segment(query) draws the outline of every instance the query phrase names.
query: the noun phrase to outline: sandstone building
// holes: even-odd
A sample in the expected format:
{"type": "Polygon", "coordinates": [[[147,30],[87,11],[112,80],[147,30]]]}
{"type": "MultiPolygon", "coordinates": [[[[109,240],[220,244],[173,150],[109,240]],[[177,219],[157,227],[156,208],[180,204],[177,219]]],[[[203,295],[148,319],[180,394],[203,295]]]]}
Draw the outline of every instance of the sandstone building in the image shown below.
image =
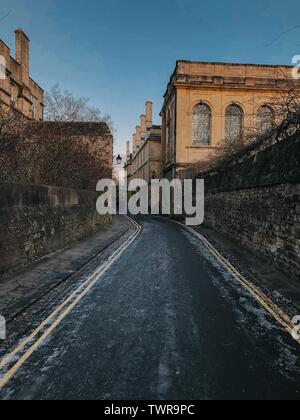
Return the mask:
{"type": "Polygon", "coordinates": [[[30,42],[27,36],[20,28],[15,31],[15,58],[11,57],[10,52],[10,48],[0,39],[0,63],[1,67],[0,88],[0,102],[4,107],[9,108],[18,112],[24,116],[30,119],[39,121],[43,120],[44,92],[42,88],[30,78],[30,67],[29,46],[30,42]]]}
{"type": "MultiPolygon", "coordinates": [[[[83,122],[54,122],[44,121],[43,115],[44,105],[44,91],[30,78],[29,47],[30,42],[27,36],[20,28],[15,31],[15,58],[11,57],[10,52],[10,48],[2,41],[0,41],[0,104],[6,109],[10,109],[29,120],[27,124],[28,131],[27,135],[32,138],[42,136],[51,138],[62,137],[74,140],[74,149],[77,143],[85,144],[89,150],[97,159],[104,169],[107,177],[112,177],[113,149],[113,137],[110,129],[106,123],[102,122],[97,123],[83,122]]],[[[24,168],[25,173],[28,168],[24,168]]],[[[5,172],[3,167],[2,173],[5,172]]]]}
{"type": "Polygon", "coordinates": [[[164,98],[164,104],[161,112],[162,122],[162,171],[164,177],[173,178],[177,176],[178,172],[187,168],[190,164],[199,162],[207,158],[212,150],[226,144],[227,140],[234,140],[255,129],[264,132],[274,124],[274,113],[269,103],[289,90],[295,81],[292,76],[291,66],[252,65],[178,61],[174,72],[168,85],[164,98]]]}
{"type": "Polygon", "coordinates": [[[143,179],[149,184],[153,178],[160,179],[162,176],[162,160],[161,137],[161,126],[153,125],[153,104],[150,102],[146,102],[146,114],[141,115],[140,120],[140,125],[136,127],[136,131],[133,136],[132,147],[132,153],[130,153],[130,147],[128,143],[127,152],[127,162],[125,166],[127,173],[127,178],[128,182],[134,179],[143,179]]]}

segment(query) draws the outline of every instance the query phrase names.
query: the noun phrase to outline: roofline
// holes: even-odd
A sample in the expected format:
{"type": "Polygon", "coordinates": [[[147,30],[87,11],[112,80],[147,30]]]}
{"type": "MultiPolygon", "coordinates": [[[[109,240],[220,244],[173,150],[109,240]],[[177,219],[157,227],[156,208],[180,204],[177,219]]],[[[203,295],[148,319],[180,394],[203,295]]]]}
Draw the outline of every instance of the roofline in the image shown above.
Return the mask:
{"type": "Polygon", "coordinates": [[[30,38],[28,36],[22,28],[18,28],[15,30],[15,34],[19,33],[23,35],[24,35],[24,36],[30,43],[30,38]]]}
{"type": "MultiPolygon", "coordinates": [[[[164,94],[163,97],[166,98],[168,91],[169,87],[171,84],[173,78],[177,71],[179,63],[193,64],[218,65],[224,65],[240,67],[244,66],[251,67],[257,67],[278,68],[284,68],[291,69],[295,67],[291,65],[283,65],[278,64],[274,65],[268,64],[243,63],[234,63],[218,61],[197,61],[181,59],[182,60],[177,60],[176,63],[174,70],[171,75],[164,94]]],[[[162,111],[164,108],[164,104],[163,106],[160,114],[160,116],[162,111]]]]}
{"type": "Polygon", "coordinates": [[[11,49],[5,41],[1,38],[0,39],[0,43],[2,43],[8,50],[12,50],[11,49]]]}
{"type": "Polygon", "coordinates": [[[107,122],[105,121],[61,121],[49,120],[45,120],[41,122],[44,124],[58,124],[65,125],[69,124],[86,125],[86,124],[93,125],[106,125],[109,129],[109,126],[107,122]]]}
{"type": "MultiPolygon", "coordinates": [[[[0,43],[1,43],[9,50],[10,54],[10,60],[11,60],[16,64],[19,66],[21,66],[21,65],[16,59],[16,58],[11,55],[11,49],[7,43],[1,38],[0,39],[0,43]]],[[[41,87],[42,86],[38,83],[29,75],[29,80],[35,84],[40,90],[43,94],[45,93],[45,89],[41,87]]],[[[25,36],[28,40],[30,43],[30,40],[24,31],[20,28],[19,28],[15,30],[15,33],[21,33],[25,35],[25,36]]]]}
{"type": "Polygon", "coordinates": [[[277,68],[283,67],[287,68],[291,68],[295,67],[291,65],[278,64],[274,65],[270,64],[246,63],[234,63],[230,62],[214,61],[196,61],[186,60],[182,59],[184,60],[177,60],[175,69],[176,71],[177,65],[180,63],[195,64],[209,64],[220,65],[241,66],[264,67],[277,68]]]}
{"type": "Polygon", "coordinates": [[[41,91],[43,93],[45,93],[45,90],[34,80],[30,77],[29,76],[29,80],[35,84],[41,91]]]}

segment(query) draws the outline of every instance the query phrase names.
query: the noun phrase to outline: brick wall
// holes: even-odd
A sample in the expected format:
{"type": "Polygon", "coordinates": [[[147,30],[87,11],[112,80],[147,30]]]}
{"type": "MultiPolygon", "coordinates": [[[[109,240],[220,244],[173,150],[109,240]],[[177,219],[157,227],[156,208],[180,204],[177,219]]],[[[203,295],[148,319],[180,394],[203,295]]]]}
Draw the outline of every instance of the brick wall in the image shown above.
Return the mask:
{"type": "Polygon", "coordinates": [[[48,254],[89,236],[100,230],[105,225],[111,223],[111,216],[100,216],[96,211],[96,193],[78,190],[71,190],[54,187],[31,185],[0,183],[0,276],[6,273],[24,268],[48,254]]]}
{"type": "Polygon", "coordinates": [[[300,272],[300,136],[296,136],[263,150],[252,150],[250,155],[241,156],[229,166],[204,176],[206,188],[205,219],[206,224],[222,232],[238,243],[257,253],[256,254],[285,272],[299,279],[300,272]]]}

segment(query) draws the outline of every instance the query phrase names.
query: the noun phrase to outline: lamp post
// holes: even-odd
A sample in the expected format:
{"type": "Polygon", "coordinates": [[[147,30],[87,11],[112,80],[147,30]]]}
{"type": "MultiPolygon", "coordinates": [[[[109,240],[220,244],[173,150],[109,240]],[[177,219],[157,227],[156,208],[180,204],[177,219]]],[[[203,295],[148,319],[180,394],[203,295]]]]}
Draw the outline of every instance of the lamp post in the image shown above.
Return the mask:
{"type": "Polygon", "coordinates": [[[121,165],[122,161],[122,157],[119,155],[121,154],[119,154],[116,159],[117,164],[118,166],[121,165]]]}

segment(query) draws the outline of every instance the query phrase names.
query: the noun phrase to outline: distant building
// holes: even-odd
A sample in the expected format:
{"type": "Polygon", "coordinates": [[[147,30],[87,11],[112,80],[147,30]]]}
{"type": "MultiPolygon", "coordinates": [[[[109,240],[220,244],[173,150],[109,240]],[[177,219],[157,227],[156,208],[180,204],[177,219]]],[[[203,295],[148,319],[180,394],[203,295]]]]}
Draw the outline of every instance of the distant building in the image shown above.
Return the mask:
{"type": "Polygon", "coordinates": [[[179,171],[186,169],[190,164],[200,162],[208,158],[213,150],[221,146],[226,146],[226,141],[242,137],[249,130],[257,129],[263,132],[274,124],[274,113],[269,103],[291,89],[295,81],[292,77],[292,68],[287,66],[252,65],[178,61],[174,72],[168,85],[164,98],[164,103],[161,114],[162,118],[162,168],[164,177],[175,178],[179,171]]]}
{"type": "Polygon", "coordinates": [[[134,179],[140,179],[144,180],[149,184],[152,179],[160,179],[162,175],[162,160],[161,137],[161,126],[157,125],[153,125],[153,104],[150,102],[146,102],[146,114],[141,115],[140,120],[140,125],[136,127],[136,131],[133,136],[132,147],[132,154],[129,145],[127,151],[127,161],[125,166],[128,182],[134,179]]]}
{"type": "Polygon", "coordinates": [[[39,85],[30,78],[30,65],[29,46],[30,42],[27,36],[20,28],[15,31],[15,58],[11,57],[10,52],[10,48],[0,39],[0,45],[1,69],[2,77],[0,77],[0,103],[5,107],[16,111],[28,118],[34,120],[43,121],[44,95],[44,91],[39,85]]]}

